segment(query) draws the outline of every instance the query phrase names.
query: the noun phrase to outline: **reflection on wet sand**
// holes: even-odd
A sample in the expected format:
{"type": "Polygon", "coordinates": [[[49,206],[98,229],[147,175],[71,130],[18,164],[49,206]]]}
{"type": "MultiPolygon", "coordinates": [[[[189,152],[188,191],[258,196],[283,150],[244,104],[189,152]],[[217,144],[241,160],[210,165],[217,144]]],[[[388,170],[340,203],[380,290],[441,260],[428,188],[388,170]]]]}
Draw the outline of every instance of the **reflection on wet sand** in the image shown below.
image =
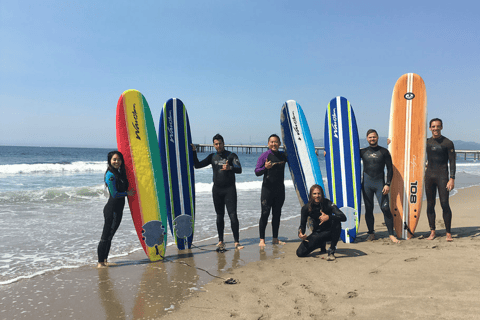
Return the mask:
{"type": "Polygon", "coordinates": [[[123,305],[116,295],[113,282],[109,276],[109,268],[98,268],[98,293],[103,307],[105,311],[105,317],[100,317],[106,319],[126,319],[125,311],[123,305]]]}

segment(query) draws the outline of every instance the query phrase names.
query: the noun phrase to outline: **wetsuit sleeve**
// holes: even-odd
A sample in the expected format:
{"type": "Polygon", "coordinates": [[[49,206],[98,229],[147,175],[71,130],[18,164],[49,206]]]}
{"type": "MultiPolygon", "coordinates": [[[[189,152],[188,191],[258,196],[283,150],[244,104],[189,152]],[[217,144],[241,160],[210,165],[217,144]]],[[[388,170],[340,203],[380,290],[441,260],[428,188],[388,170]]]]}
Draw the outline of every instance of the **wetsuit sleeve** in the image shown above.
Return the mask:
{"type": "Polygon", "coordinates": [[[303,233],[304,234],[305,234],[307,219],[308,221],[308,205],[304,205],[301,210],[301,220],[300,225],[298,231],[303,233]]]}
{"type": "Polygon", "coordinates": [[[387,149],[384,149],[384,156],[385,162],[387,169],[387,174],[386,183],[384,183],[388,186],[390,186],[392,178],[393,178],[393,166],[392,159],[390,153],[387,149]]]}
{"type": "Polygon", "coordinates": [[[450,144],[448,150],[450,169],[450,178],[451,178],[455,179],[456,169],[456,153],[455,151],[453,142],[450,142],[450,144]]]}
{"type": "Polygon", "coordinates": [[[238,157],[235,153],[231,153],[231,154],[228,159],[229,161],[229,163],[232,167],[232,171],[237,174],[243,173],[242,172],[242,168],[238,157]]]}
{"type": "Polygon", "coordinates": [[[331,210],[332,213],[330,217],[335,220],[340,221],[338,222],[343,222],[347,221],[347,219],[344,213],[334,204],[329,200],[328,201],[328,206],[331,210]]]}
{"type": "Polygon", "coordinates": [[[266,172],[265,163],[268,157],[268,151],[264,153],[259,157],[259,158],[256,165],[255,172],[256,176],[260,176],[264,174],[266,172]]]}
{"type": "Polygon", "coordinates": [[[127,192],[118,192],[116,186],[116,179],[114,174],[109,172],[106,176],[105,179],[105,183],[106,183],[109,190],[110,194],[112,197],[113,198],[120,198],[125,197],[127,196],[127,192]]]}
{"type": "Polygon", "coordinates": [[[196,169],[203,168],[211,164],[213,154],[209,154],[206,158],[201,161],[199,161],[197,155],[196,150],[194,153],[193,151],[194,166],[196,169]]]}

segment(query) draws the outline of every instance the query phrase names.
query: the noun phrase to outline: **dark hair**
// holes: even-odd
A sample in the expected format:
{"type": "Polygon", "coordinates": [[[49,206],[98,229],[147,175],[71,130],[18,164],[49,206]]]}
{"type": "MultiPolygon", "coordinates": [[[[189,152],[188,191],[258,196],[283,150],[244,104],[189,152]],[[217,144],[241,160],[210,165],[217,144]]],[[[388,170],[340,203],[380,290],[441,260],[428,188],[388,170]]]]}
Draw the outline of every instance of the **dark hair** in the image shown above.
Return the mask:
{"type": "Polygon", "coordinates": [[[217,133],[217,134],[213,136],[212,142],[214,142],[216,140],[221,140],[224,144],[224,138],[221,136],[223,135],[221,135],[217,133]]]}
{"type": "Polygon", "coordinates": [[[316,184],[312,185],[309,191],[308,209],[309,212],[313,211],[312,210],[312,205],[314,201],[313,197],[313,193],[315,189],[320,189],[321,197],[321,202],[323,202],[325,198],[323,189],[320,185],[316,184]]]}
{"type": "Polygon", "coordinates": [[[268,139],[267,142],[273,137],[275,137],[279,140],[279,144],[281,144],[281,140],[279,136],[276,134],[271,134],[268,139]]]}
{"type": "Polygon", "coordinates": [[[369,129],[367,132],[366,136],[368,137],[368,135],[372,134],[370,133],[375,133],[377,136],[378,138],[378,134],[376,130],[374,129],[369,129]]]}
{"type": "Polygon", "coordinates": [[[109,152],[107,156],[108,165],[105,174],[105,176],[108,171],[112,172],[117,180],[125,181],[126,184],[128,189],[128,182],[126,174],[125,163],[124,158],[122,153],[116,150],[109,152]],[[112,159],[114,155],[118,155],[123,163],[121,165],[118,171],[111,165],[111,159],[112,159]]]}
{"type": "Polygon", "coordinates": [[[431,119],[429,123],[429,128],[430,126],[431,128],[432,122],[437,121],[439,121],[441,123],[441,127],[443,127],[443,121],[441,119],[437,118],[432,118],[434,119],[431,119]]]}

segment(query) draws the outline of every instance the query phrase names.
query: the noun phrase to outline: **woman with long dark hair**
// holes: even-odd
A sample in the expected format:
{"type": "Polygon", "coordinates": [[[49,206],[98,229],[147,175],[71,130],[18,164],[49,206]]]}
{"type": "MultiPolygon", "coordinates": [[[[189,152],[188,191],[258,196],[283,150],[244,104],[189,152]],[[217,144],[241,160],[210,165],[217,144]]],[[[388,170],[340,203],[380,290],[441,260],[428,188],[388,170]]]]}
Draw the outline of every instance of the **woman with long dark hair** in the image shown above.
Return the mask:
{"type": "Polygon", "coordinates": [[[345,214],[334,204],[330,200],[325,198],[323,188],[315,183],[310,189],[308,203],[303,206],[301,210],[301,221],[298,233],[299,238],[303,240],[298,248],[296,253],[298,257],[305,257],[316,249],[320,248],[322,252],[326,252],[325,248],[327,241],[331,241],[331,246],[328,252],[327,261],[336,260],[334,255],[341,232],[341,222],[347,221],[345,214]],[[313,226],[313,232],[308,236],[305,233],[308,217],[312,218],[313,226]]]}
{"type": "Polygon", "coordinates": [[[134,195],[136,190],[132,189],[128,190],[129,184],[127,179],[123,155],[118,151],[113,151],[108,153],[108,167],[105,173],[104,180],[109,192],[109,198],[107,203],[104,208],[104,215],[105,221],[101,238],[98,247],[98,262],[97,267],[99,268],[108,266],[107,260],[110,249],[112,239],[119,226],[122,219],[125,202],[125,197],[134,195]]]}

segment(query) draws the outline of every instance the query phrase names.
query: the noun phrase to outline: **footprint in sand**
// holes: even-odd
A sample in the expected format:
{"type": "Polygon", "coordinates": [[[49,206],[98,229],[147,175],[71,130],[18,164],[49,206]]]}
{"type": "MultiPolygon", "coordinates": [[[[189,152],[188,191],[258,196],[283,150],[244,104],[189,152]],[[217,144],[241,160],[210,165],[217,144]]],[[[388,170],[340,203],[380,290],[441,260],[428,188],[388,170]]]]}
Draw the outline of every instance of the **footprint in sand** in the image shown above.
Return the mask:
{"type": "Polygon", "coordinates": [[[410,258],[403,260],[406,262],[412,262],[417,260],[419,258],[413,257],[415,258],[410,258]]]}
{"type": "Polygon", "coordinates": [[[346,298],[354,298],[358,296],[358,293],[355,291],[351,291],[353,292],[348,292],[346,298]]]}

